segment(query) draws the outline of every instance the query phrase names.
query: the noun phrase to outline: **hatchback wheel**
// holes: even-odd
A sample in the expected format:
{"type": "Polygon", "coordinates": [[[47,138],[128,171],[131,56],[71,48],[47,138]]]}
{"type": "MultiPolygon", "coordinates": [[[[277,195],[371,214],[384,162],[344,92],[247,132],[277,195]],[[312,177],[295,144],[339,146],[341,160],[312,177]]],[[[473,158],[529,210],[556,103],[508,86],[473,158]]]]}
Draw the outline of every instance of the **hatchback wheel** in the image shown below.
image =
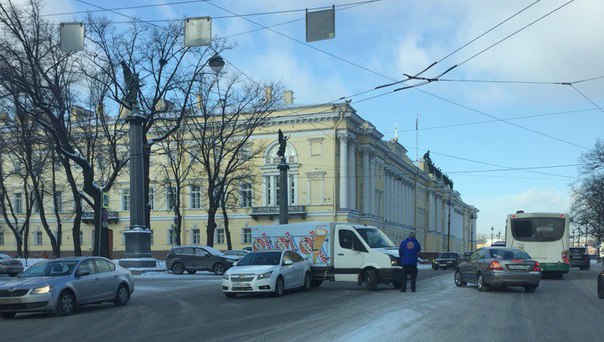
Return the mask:
{"type": "Polygon", "coordinates": [[[113,302],[115,306],[125,306],[128,302],[130,298],[130,295],[129,290],[126,284],[121,284],[118,289],[117,292],[116,297],[113,302]]]}
{"type": "Polygon", "coordinates": [[[303,286],[303,290],[307,291],[311,289],[311,278],[310,273],[307,272],[305,275],[304,283],[303,286]]]}
{"type": "Polygon", "coordinates": [[[180,263],[174,263],[171,269],[174,274],[179,274],[177,275],[183,274],[184,270],[185,270],[183,265],[180,263]]]}
{"type": "Polygon", "coordinates": [[[4,318],[5,319],[11,319],[15,317],[16,313],[14,312],[3,312],[5,313],[0,313],[0,317],[4,318]]]}
{"type": "Polygon", "coordinates": [[[478,276],[477,283],[477,287],[480,292],[487,292],[488,290],[488,288],[484,281],[482,274],[479,274],[478,276]]]}
{"type": "Polygon", "coordinates": [[[220,275],[224,274],[225,270],[225,266],[224,265],[220,263],[215,263],[213,267],[213,271],[216,275],[220,275]]]}
{"type": "Polygon", "coordinates": [[[460,271],[458,269],[455,273],[454,278],[455,285],[458,287],[464,287],[468,284],[466,282],[462,281],[462,276],[460,271]]]}
{"type": "Polygon", "coordinates": [[[599,298],[604,299],[604,279],[601,275],[598,279],[598,284],[597,288],[598,296],[599,298]]]}
{"type": "Polygon", "coordinates": [[[72,314],[75,310],[76,304],[74,295],[68,291],[62,291],[59,297],[55,313],[60,316],[67,316],[72,314]]]}
{"type": "Polygon", "coordinates": [[[280,297],[284,295],[285,287],[283,278],[280,276],[279,276],[276,281],[274,295],[276,297],[280,297]]]}

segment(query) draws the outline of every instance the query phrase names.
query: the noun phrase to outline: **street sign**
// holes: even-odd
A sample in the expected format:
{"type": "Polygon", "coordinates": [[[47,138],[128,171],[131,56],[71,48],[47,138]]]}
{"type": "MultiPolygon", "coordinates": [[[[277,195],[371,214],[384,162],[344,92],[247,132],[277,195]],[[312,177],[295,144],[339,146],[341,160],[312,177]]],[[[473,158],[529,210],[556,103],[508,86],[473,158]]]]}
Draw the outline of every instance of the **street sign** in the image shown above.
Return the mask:
{"type": "Polygon", "coordinates": [[[186,18],[185,22],[184,47],[204,46],[211,46],[211,35],[212,21],[211,17],[197,17],[195,18],[186,18]]]}
{"type": "Polygon", "coordinates": [[[310,42],[329,39],[333,39],[335,36],[335,5],[332,9],[310,12],[306,11],[306,42],[310,42]]]}
{"type": "Polygon", "coordinates": [[[103,191],[102,198],[102,207],[105,209],[109,208],[109,194],[104,192],[103,191]]]}
{"type": "Polygon", "coordinates": [[[67,52],[74,51],[79,51],[84,50],[84,24],[80,22],[76,22],[72,23],[60,23],[60,49],[67,52]]]}

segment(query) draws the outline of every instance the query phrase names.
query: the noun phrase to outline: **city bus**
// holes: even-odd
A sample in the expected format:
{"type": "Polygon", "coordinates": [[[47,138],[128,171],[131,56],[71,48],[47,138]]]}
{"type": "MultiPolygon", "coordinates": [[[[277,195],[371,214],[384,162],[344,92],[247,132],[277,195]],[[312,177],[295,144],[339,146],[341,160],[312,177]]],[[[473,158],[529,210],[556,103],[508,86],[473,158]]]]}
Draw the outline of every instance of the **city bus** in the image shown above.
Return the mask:
{"type": "Polygon", "coordinates": [[[506,223],[506,230],[505,241],[507,247],[515,247],[525,250],[532,258],[540,263],[543,275],[550,275],[555,278],[562,278],[564,273],[568,273],[570,268],[569,263],[568,256],[570,244],[570,237],[569,230],[570,218],[568,214],[560,213],[525,213],[519,210],[517,213],[508,215],[506,223]]]}

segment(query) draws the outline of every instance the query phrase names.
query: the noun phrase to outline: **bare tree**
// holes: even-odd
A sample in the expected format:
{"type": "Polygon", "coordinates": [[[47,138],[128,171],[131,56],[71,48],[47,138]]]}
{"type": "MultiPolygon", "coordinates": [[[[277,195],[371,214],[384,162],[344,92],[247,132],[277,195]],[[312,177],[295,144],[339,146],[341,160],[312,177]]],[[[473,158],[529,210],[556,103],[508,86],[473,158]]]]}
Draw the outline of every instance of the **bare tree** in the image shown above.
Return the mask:
{"type": "MultiPolygon", "coordinates": [[[[208,219],[206,231],[207,237],[207,245],[214,246],[214,233],[217,226],[216,221],[216,212],[220,207],[222,195],[228,191],[227,185],[231,177],[236,176],[249,160],[240,156],[249,146],[249,139],[256,130],[265,124],[270,113],[278,107],[279,99],[273,96],[264,96],[265,88],[258,84],[241,82],[236,76],[224,82],[227,83],[221,87],[219,82],[200,85],[199,93],[201,97],[197,114],[189,119],[187,123],[197,150],[190,151],[190,156],[201,163],[203,176],[207,187],[208,209],[208,219]]],[[[276,85],[272,85],[270,89],[276,89],[276,85]]]]}
{"type": "MultiPolygon", "coordinates": [[[[108,231],[100,225],[102,193],[110,189],[115,179],[127,160],[115,154],[117,142],[124,133],[119,127],[122,123],[118,119],[111,120],[102,113],[96,111],[86,126],[83,125],[72,131],[71,111],[78,99],[77,87],[83,78],[81,58],[75,56],[73,52],[60,51],[58,33],[55,27],[44,20],[40,13],[42,3],[38,0],[29,0],[25,6],[19,6],[12,0],[8,0],[0,4],[0,92],[2,96],[10,95],[16,102],[16,110],[22,111],[30,115],[49,133],[57,151],[72,164],[78,165],[82,171],[82,181],[81,188],[89,205],[93,210],[100,234],[100,243],[95,245],[95,254],[109,257],[108,231]],[[107,157],[110,161],[108,169],[104,169],[108,174],[107,178],[97,181],[94,164],[96,140],[84,139],[80,131],[84,127],[92,127],[93,137],[104,135],[109,152],[113,153],[107,157]]],[[[96,75],[93,71],[85,75],[96,75]]]]}

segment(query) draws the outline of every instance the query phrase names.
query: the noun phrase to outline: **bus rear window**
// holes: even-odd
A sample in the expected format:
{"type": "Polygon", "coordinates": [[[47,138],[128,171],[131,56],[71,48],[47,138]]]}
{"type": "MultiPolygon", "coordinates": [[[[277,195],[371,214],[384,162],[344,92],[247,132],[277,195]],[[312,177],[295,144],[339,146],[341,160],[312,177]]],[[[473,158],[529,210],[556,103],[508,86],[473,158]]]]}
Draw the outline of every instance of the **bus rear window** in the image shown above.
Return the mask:
{"type": "Polygon", "coordinates": [[[547,242],[560,240],[564,236],[565,218],[520,218],[511,220],[511,229],[514,240],[523,241],[547,242]]]}

